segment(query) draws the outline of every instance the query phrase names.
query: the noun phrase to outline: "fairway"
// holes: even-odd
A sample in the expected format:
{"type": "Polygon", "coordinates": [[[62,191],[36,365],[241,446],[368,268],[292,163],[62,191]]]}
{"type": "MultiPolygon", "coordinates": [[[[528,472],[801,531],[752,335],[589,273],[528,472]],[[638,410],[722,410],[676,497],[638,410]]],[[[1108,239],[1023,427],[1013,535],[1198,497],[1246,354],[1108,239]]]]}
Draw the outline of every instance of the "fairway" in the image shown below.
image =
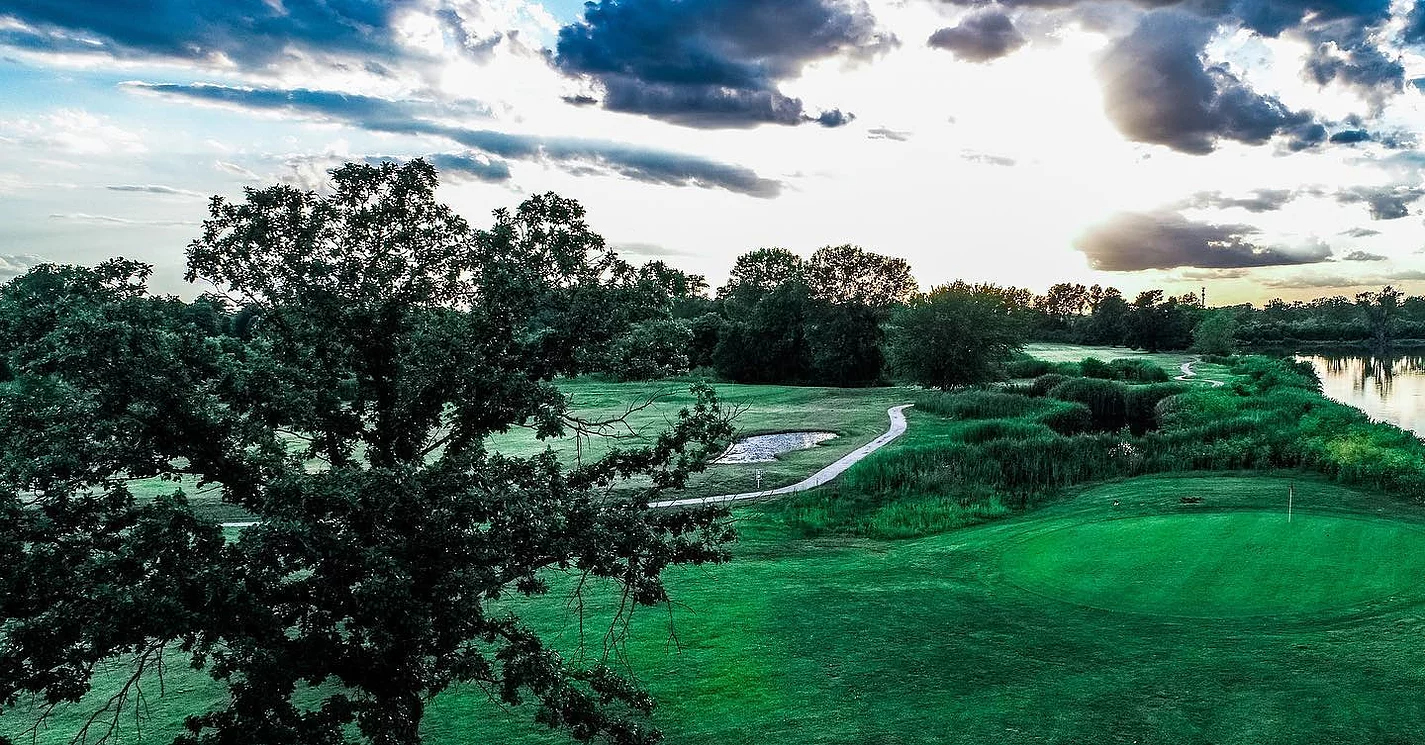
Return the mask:
{"type": "Polygon", "coordinates": [[[1237,510],[1223,512],[1141,517],[1074,524],[1042,531],[1010,544],[1000,562],[1007,580],[1023,589],[1055,599],[1100,609],[1185,617],[1220,618],[1309,613],[1357,606],[1412,589],[1425,569],[1425,532],[1402,522],[1298,512],[1289,523],[1284,512],[1237,510]]]}

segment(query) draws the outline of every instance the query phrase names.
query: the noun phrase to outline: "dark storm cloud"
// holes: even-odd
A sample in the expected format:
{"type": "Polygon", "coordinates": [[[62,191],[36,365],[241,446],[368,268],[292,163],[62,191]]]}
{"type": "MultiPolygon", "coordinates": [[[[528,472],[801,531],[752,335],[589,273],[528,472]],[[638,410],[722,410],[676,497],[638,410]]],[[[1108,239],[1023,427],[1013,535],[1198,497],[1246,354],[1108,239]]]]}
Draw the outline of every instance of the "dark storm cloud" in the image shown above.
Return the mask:
{"type": "Polygon", "coordinates": [[[1391,220],[1405,217],[1410,214],[1410,205],[1425,196],[1425,188],[1402,186],[1371,187],[1367,186],[1356,186],[1336,192],[1336,199],[1339,203],[1346,204],[1365,203],[1373,220],[1391,220]]]}
{"type": "Polygon", "coordinates": [[[1389,257],[1360,250],[1354,250],[1340,257],[1340,261],[1351,261],[1368,262],[1385,261],[1389,257]]]}
{"type": "Polygon", "coordinates": [[[1206,64],[1202,51],[1215,30],[1214,22],[1178,11],[1154,11],[1144,15],[1130,34],[1114,43],[1100,61],[1098,69],[1103,80],[1107,115],[1124,135],[1138,142],[1161,144],[1183,152],[1198,154],[1211,153],[1222,139],[1257,145],[1284,134],[1291,149],[1303,149],[1325,140],[1326,133],[1310,112],[1291,110],[1278,99],[1255,92],[1225,67],[1206,64]]]}
{"type": "Polygon", "coordinates": [[[1369,141],[1372,139],[1370,133],[1364,130],[1354,129],[1356,130],[1345,130],[1332,134],[1329,139],[1330,143],[1341,144],[1351,144],[1369,141]]]}
{"type": "Polygon", "coordinates": [[[372,131],[443,138],[496,158],[550,162],[579,173],[608,171],[633,180],[656,184],[718,188],[762,198],[777,196],[781,185],[778,181],[762,178],[750,169],[690,155],[601,140],[523,135],[449,125],[416,116],[412,111],[426,110],[429,105],[320,91],[235,88],[226,86],[126,83],[133,90],[189,100],[221,104],[257,111],[273,111],[333,120],[372,131]]]}
{"type": "Polygon", "coordinates": [[[814,121],[831,127],[850,119],[838,109],[815,115],[807,113],[801,100],[781,93],[777,82],[797,75],[808,62],[833,57],[866,59],[897,44],[895,37],[880,30],[865,3],[822,0],[608,0],[586,4],[582,21],[561,28],[552,62],[563,73],[597,83],[603,92],[602,105],[609,110],[636,113],[692,127],[748,127],[763,123],[793,124],[814,121]]]}
{"type": "Polygon", "coordinates": [[[1181,203],[1182,208],[1240,208],[1255,213],[1263,213],[1279,210],[1296,197],[1298,192],[1285,189],[1259,189],[1244,197],[1236,197],[1226,196],[1217,191],[1201,192],[1193,195],[1181,203]]]}
{"type": "Polygon", "coordinates": [[[1075,241],[1075,247],[1085,254],[1094,269],[1109,271],[1132,271],[1189,267],[1211,269],[1224,269],[1316,263],[1329,259],[1330,250],[1322,243],[1298,252],[1257,245],[1250,238],[1260,232],[1252,226],[1237,224],[1213,224],[1188,220],[1176,212],[1161,211],[1153,213],[1123,213],[1088,231],[1075,241]]]}
{"type": "MultiPolygon", "coordinates": [[[[421,156],[428,162],[435,166],[441,174],[443,181],[456,181],[475,180],[496,183],[507,181],[512,177],[508,165],[505,161],[477,157],[468,154],[450,153],[435,153],[421,156]]],[[[365,158],[365,162],[374,164],[389,161],[400,163],[408,159],[388,156],[370,156],[365,158]]]]}
{"type": "Polygon", "coordinates": [[[110,0],[9,0],[0,7],[0,16],[11,16],[28,28],[0,31],[0,44],[38,51],[97,51],[87,39],[94,39],[102,50],[121,57],[160,57],[198,60],[225,57],[245,67],[263,67],[278,61],[292,49],[371,57],[398,57],[392,23],[404,9],[425,5],[417,0],[229,0],[218,2],[117,2],[110,0]]]}
{"type": "Polygon", "coordinates": [[[931,46],[949,51],[959,58],[971,62],[987,62],[1004,56],[1024,46],[1027,40],[1016,28],[1008,15],[996,8],[972,14],[955,27],[942,28],[934,32],[926,42],[931,46]]]}

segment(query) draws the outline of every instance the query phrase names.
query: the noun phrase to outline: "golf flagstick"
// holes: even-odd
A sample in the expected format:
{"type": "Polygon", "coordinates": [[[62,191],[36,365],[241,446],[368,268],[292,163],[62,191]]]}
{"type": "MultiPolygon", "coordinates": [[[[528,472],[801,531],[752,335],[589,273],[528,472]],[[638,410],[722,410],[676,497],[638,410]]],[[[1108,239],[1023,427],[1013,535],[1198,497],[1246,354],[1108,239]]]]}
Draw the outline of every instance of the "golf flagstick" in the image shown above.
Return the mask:
{"type": "Polygon", "coordinates": [[[1291,522],[1292,518],[1292,505],[1294,497],[1294,482],[1289,483],[1288,515],[1288,522],[1291,522]]]}

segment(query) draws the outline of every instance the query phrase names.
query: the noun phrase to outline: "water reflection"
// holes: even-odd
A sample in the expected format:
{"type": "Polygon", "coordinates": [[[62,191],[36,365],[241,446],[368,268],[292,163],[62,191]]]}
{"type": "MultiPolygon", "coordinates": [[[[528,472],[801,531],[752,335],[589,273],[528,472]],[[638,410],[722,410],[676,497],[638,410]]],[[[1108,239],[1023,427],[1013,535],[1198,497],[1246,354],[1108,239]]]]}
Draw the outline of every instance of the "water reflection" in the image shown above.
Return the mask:
{"type": "Polygon", "coordinates": [[[1331,398],[1359,408],[1374,419],[1390,422],[1425,438],[1425,355],[1416,353],[1385,356],[1379,355],[1321,355],[1296,357],[1312,364],[1322,381],[1323,393],[1331,398]]]}

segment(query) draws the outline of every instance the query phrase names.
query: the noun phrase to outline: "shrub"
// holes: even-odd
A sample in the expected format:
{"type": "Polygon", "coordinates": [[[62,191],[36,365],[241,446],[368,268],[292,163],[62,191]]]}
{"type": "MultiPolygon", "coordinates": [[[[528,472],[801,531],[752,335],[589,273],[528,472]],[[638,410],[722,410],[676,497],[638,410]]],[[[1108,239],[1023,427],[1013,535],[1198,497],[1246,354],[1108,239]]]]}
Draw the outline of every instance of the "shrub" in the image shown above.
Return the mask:
{"type": "Polygon", "coordinates": [[[1046,361],[1026,356],[1022,356],[1008,362],[1005,366],[1005,373],[1010,378],[1036,378],[1052,371],[1054,366],[1046,361]]]}
{"type": "Polygon", "coordinates": [[[1090,431],[1093,427],[1093,419],[1091,410],[1084,404],[1076,402],[1060,402],[1057,407],[1039,416],[1038,421],[1047,426],[1058,434],[1070,436],[1090,431]]]}
{"type": "Polygon", "coordinates": [[[1162,367],[1147,360],[1126,358],[1111,360],[1107,365],[1112,369],[1114,378],[1125,381],[1150,383],[1159,382],[1166,382],[1171,379],[1168,373],[1162,367]]]}
{"type": "Polygon", "coordinates": [[[1162,383],[1127,387],[1124,396],[1125,417],[1128,425],[1135,434],[1140,434],[1158,427],[1156,407],[1162,400],[1189,391],[1189,386],[1178,383],[1162,383]]]}
{"type": "Polygon", "coordinates": [[[1115,372],[1108,364],[1096,358],[1089,357],[1082,360],[1079,364],[1082,375],[1089,378],[1110,379],[1116,377],[1115,372]]]}
{"type": "Polygon", "coordinates": [[[1093,429],[1099,431],[1116,431],[1126,424],[1125,396],[1127,387],[1120,383],[1113,381],[1089,378],[1067,380],[1049,391],[1049,396],[1061,400],[1082,403],[1088,407],[1092,415],[1093,429]]]}
{"type": "Polygon", "coordinates": [[[1048,394],[1050,390],[1069,379],[1069,377],[1061,374],[1053,373],[1040,376],[1030,383],[1030,395],[1039,396],[1044,396],[1048,394]]]}

